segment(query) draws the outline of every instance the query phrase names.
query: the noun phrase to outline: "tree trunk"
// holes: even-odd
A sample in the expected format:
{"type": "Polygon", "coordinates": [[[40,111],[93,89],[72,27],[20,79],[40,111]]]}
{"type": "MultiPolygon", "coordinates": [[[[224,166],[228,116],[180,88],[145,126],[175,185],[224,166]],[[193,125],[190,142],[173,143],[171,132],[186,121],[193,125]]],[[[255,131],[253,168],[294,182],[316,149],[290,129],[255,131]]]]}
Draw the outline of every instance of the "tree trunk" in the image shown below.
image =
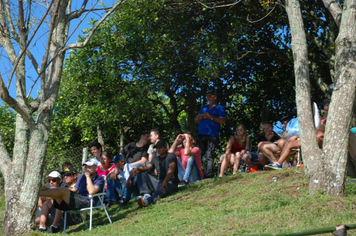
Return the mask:
{"type": "Polygon", "coordinates": [[[6,171],[5,180],[6,212],[4,217],[2,234],[13,235],[23,234],[31,230],[34,225],[34,212],[35,214],[38,198],[38,191],[34,191],[34,189],[38,189],[41,184],[41,180],[43,168],[43,161],[47,147],[49,126],[43,126],[37,125],[36,129],[31,129],[31,131],[27,128],[27,124],[23,121],[21,117],[18,117],[16,121],[16,137],[17,141],[15,147],[13,159],[11,167],[6,171]],[[44,127],[48,127],[48,129],[44,129],[44,127]],[[29,142],[29,147],[27,144],[29,142]]]}
{"type": "Polygon", "coordinates": [[[355,5],[355,0],[350,0],[345,3],[338,37],[336,41],[336,60],[335,68],[336,72],[335,87],[332,97],[332,101],[329,108],[328,119],[325,135],[323,149],[319,149],[316,143],[316,136],[314,127],[312,123],[308,61],[306,38],[300,8],[298,0],[290,0],[286,2],[286,9],[288,16],[291,29],[292,39],[292,45],[296,85],[296,96],[302,146],[303,157],[306,167],[306,173],[309,177],[309,189],[311,194],[315,194],[320,190],[329,195],[339,196],[343,195],[346,173],[347,149],[352,110],[355,104],[355,91],[356,87],[355,78],[356,70],[355,66],[356,54],[354,49],[356,45],[355,40],[355,9],[347,6],[355,5]]]}
{"type": "Polygon", "coordinates": [[[104,139],[102,131],[99,124],[98,126],[97,124],[97,131],[98,141],[102,146],[102,151],[106,150],[105,149],[104,145],[105,143],[104,144],[104,139]]]}

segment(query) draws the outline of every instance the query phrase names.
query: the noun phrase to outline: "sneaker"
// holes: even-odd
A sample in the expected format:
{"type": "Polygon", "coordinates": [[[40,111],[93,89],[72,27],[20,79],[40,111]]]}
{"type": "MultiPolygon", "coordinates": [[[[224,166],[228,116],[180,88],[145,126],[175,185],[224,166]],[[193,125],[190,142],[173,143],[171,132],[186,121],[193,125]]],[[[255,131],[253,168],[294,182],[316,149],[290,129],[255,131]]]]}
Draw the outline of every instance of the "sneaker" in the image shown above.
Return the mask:
{"type": "Polygon", "coordinates": [[[59,233],[60,232],[60,228],[59,227],[55,227],[51,225],[49,229],[48,233],[59,233]]]}
{"type": "Polygon", "coordinates": [[[277,170],[281,170],[282,168],[282,166],[276,162],[277,163],[271,163],[267,165],[265,165],[265,168],[268,170],[272,170],[270,169],[277,170]]]}
{"type": "Polygon", "coordinates": [[[187,182],[184,180],[183,180],[179,182],[178,187],[182,187],[187,185],[187,182]]]}
{"type": "Polygon", "coordinates": [[[45,227],[40,227],[39,226],[38,231],[42,232],[46,232],[47,230],[47,228],[45,227]]]}
{"type": "Polygon", "coordinates": [[[146,200],[152,196],[149,194],[144,194],[143,196],[143,200],[146,200]]]}
{"type": "Polygon", "coordinates": [[[139,198],[137,201],[138,205],[141,207],[149,206],[148,205],[148,201],[143,198],[139,198]]]}

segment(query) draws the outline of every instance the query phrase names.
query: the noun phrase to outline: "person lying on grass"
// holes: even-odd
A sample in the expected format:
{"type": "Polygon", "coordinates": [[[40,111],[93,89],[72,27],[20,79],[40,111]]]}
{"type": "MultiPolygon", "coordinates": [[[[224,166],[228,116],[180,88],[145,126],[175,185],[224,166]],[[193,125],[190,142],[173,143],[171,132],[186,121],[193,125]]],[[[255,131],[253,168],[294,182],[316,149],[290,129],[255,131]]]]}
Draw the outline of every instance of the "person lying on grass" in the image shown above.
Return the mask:
{"type": "Polygon", "coordinates": [[[158,176],[158,180],[151,178],[143,178],[142,181],[151,182],[147,185],[153,186],[156,185],[156,190],[152,195],[146,194],[138,199],[138,204],[142,207],[147,206],[154,203],[161,198],[165,197],[174,193],[178,191],[178,185],[179,181],[178,176],[177,159],[174,153],[168,153],[168,144],[165,140],[160,140],[155,146],[158,156],[154,157],[150,163],[148,162],[145,166],[141,166],[133,169],[127,182],[128,189],[132,183],[132,180],[140,170],[141,173],[152,169],[156,169],[158,176]]]}

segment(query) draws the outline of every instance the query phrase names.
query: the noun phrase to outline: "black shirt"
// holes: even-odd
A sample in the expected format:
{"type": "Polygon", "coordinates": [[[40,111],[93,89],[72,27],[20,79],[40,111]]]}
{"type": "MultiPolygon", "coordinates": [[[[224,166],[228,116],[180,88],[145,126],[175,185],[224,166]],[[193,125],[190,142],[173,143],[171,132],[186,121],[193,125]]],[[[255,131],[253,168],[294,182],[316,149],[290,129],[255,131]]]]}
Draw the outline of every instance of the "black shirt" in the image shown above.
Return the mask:
{"type": "Polygon", "coordinates": [[[175,185],[178,185],[179,180],[178,178],[178,174],[177,159],[175,154],[173,153],[167,153],[166,157],[162,158],[159,156],[154,157],[151,162],[151,163],[156,170],[157,170],[158,178],[161,182],[162,181],[166,178],[167,172],[169,169],[169,164],[175,161],[176,165],[174,173],[174,174],[169,181],[175,185]]]}
{"type": "Polygon", "coordinates": [[[124,148],[121,152],[126,158],[126,162],[131,163],[141,160],[142,157],[144,157],[147,159],[148,159],[148,155],[147,151],[149,147],[149,145],[146,145],[142,147],[138,147],[136,146],[136,142],[132,142],[130,143],[124,147],[124,148]]]}
{"type": "Polygon", "coordinates": [[[264,141],[274,142],[280,139],[281,137],[277,134],[274,132],[273,133],[274,135],[271,140],[266,140],[268,139],[264,136],[266,135],[264,134],[260,136],[259,137],[257,141],[259,142],[257,143],[264,141]]]}

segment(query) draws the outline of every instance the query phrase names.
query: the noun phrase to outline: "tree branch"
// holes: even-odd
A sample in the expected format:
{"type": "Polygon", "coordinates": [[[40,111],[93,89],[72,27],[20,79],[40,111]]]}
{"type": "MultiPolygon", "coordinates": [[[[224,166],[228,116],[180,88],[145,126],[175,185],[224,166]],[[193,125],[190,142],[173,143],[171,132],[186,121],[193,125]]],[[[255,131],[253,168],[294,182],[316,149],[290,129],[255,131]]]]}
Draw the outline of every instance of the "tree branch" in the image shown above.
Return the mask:
{"type": "Polygon", "coordinates": [[[337,3],[335,0],[323,0],[324,4],[331,14],[335,22],[338,27],[340,26],[342,13],[342,9],[337,3]]]}
{"type": "Polygon", "coordinates": [[[230,7],[234,6],[240,3],[243,0],[237,0],[239,1],[229,4],[223,4],[221,5],[215,4],[212,6],[210,6],[201,2],[202,1],[196,1],[200,4],[206,8],[211,9],[217,8],[230,7]]]}
{"type": "MultiPolygon", "coordinates": [[[[7,87],[7,89],[9,89],[12,79],[13,76],[15,72],[19,62],[23,55],[23,54],[27,52],[27,49],[34,37],[44,21],[47,16],[54,1],[52,1],[49,8],[48,8],[46,12],[42,18],[40,23],[38,25],[30,39],[26,45],[24,49],[19,56],[14,64],[11,75],[10,75],[7,87]]],[[[16,35],[16,32],[15,33],[16,35]]]]}
{"type": "MultiPolygon", "coordinates": [[[[96,24],[87,37],[85,41],[81,43],[77,43],[71,44],[65,47],[63,45],[63,48],[56,53],[53,57],[44,68],[43,66],[42,69],[38,76],[31,87],[29,94],[31,93],[34,86],[37,82],[41,75],[47,68],[58,54],[62,53],[69,49],[77,48],[81,48],[85,46],[91,38],[94,33],[103,21],[119,6],[124,3],[125,0],[121,0],[113,6],[110,11],[108,11],[102,19],[96,24]]],[[[68,37],[65,43],[68,42],[68,41],[70,37],[68,37]]],[[[71,36],[73,34],[72,32],[71,36]]]]}
{"type": "Polygon", "coordinates": [[[77,48],[81,48],[85,46],[91,38],[92,37],[94,33],[105,19],[114,11],[116,10],[116,8],[125,2],[125,0],[121,0],[115,4],[111,9],[111,10],[106,13],[104,17],[100,19],[100,20],[93,28],[87,37],[84,42],[71,44],[65,47],[61,50],[60,49],[60,53],[69,49],[77,48]]]}
{"type": "Polygon", "coordinates": [[[16,111],[19,115],[20,114],[23,118],[29,125],[34,124],[34,122],[29,114],[30,114],[30,112],[23,109],[17,101],[9,95],[8,89],[6,88],[3,80],[0,74],[0,98],[16,111]]]}

